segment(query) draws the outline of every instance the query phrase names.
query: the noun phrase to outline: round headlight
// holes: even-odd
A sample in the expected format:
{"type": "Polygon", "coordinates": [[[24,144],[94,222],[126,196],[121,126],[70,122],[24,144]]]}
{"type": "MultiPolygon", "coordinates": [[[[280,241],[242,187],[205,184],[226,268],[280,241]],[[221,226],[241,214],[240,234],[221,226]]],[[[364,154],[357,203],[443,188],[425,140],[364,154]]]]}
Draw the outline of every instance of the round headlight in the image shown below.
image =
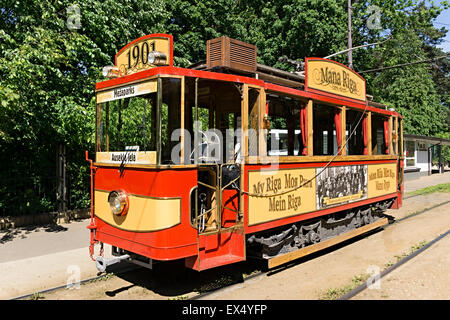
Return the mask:
{"type": "Polygon", "coordinates": [[[115,215],[121,216],[126,214],[128,209],[128,198],[126,193],[122,190],[116,190],[109,193],[108,200],[112,213],[115,215]]]}
{"type": "Polygon", "coordinates": [[[120,77],[120,71],[118,67],[114,66],[105,66],[102,70],[102,74],[104,77],[111,78],[115,78],[120,77]]]}

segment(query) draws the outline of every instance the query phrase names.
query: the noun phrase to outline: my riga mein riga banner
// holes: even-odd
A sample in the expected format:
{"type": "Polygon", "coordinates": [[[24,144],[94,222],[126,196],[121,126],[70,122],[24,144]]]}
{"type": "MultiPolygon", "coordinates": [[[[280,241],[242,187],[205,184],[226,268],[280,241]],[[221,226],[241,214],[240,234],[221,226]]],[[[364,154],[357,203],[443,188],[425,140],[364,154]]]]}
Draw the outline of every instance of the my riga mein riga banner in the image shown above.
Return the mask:
{"type": "Polygon", "coordinates": [[[334,166],[315,168],[289,168],[270,171],[265,171],[263,175],[259,170],[248,170],[249,191],[257,196],[249,196],[249,225],[264,223],[301,214],[329,208],[381,196],[395,193],[397,184],[396,163],[384,163],[386,164],[334,166]]]}

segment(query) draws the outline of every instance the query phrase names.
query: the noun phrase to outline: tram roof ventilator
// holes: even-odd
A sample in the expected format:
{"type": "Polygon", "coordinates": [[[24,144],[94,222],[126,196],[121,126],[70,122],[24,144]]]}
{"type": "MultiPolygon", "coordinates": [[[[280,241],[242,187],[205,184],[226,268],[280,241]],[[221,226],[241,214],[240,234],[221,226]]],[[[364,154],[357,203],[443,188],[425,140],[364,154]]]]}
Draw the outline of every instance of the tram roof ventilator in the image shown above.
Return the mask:
{"type": "Polygon", "coordinates": [[[257,63],[257,49],[255,45],[250,44],[225,36],[214,39],[208,40],[206,45],[207,57],[206,61],[200,61],[188,67],[192,69],[234,74],[253,77],[268,82],[281,85],[299,89],[303,89],[305,77],[297,74],[285,71],[257,63]]]}

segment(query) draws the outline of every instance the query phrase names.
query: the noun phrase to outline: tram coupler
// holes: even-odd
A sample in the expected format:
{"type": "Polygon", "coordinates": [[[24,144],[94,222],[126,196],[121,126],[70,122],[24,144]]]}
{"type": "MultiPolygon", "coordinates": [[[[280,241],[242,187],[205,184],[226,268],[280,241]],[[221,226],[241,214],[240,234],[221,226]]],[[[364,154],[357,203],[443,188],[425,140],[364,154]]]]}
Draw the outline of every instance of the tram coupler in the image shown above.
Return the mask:
{"type": "Polygon", "coordinates": [[[96,262],[96,266],[99,272],[105,272],[106,268],[111,265],[121,262],[121,261],[130,259],[130,256],[127,254],[120,256],[112,258],[113,259],[106,259],[102,256],[98,256],[95,260],[96,262]]]}

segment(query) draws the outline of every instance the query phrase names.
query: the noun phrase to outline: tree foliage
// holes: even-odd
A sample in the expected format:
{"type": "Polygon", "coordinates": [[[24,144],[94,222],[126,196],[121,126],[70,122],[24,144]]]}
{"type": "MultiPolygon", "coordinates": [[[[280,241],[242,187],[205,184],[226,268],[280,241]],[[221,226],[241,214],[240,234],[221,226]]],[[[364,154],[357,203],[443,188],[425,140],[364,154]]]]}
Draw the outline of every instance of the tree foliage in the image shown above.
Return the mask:
{"type": "MultiPolygon", "coordinates": [[[[185,67],[206,57],[206,40],[225,35],[254,44],[258,47],[258,62],[286,70],[293,70],[293,66],[279,61],[278,58],[285,55],[293,59],[302,59],[309,56],[322,57],[347,48],[347,11],[346,0],[286,0],[282,1],[242,0],[156,0],[152,1],[122,0],[79,0],[75,5],[79,8],[78,24],[75,29],[68,27],[74,14],[69,10],[74,4],[70,1],[5,0],[0,6],[0,114],[3,120],[0,124],[1,167],[0,172],[0,215],[56,210],[56,158],[59,145],[66,145],[72,208],[88,206],[89,174],[83,150],[94,151],[95,83],[103,79],[101,75],[102,66],[113,64],[115,52],[135,38],[152,33],[168,33],[174,36],[175,65],[185,67]]],[[[432,58],[445,54],[435,46],[441,42],[446,30],[434,28],[432,23],[443,9],[448,7],[446,1],[429,5],[429,1],[397,0],[374,0],[370,1],[353,1],[353,46],[390,39],[380,45],[355,51],[353,55],[355,70],[361,71],[432,58]],[[379,27],[373,29],[368,22],[374,18],[374,4],[380,11],[379,27]]],[[[449,132],[449,59],[442,59],[433,64],[422,64],[383,71],[363,74],[367,81],[368,93],[373,94],[376,100],[389,104],[405,116],[405,132],[428,135],[441,135],[449,132]]],[[[347,64],[347,54],[332,58],[347,64]]]]}

